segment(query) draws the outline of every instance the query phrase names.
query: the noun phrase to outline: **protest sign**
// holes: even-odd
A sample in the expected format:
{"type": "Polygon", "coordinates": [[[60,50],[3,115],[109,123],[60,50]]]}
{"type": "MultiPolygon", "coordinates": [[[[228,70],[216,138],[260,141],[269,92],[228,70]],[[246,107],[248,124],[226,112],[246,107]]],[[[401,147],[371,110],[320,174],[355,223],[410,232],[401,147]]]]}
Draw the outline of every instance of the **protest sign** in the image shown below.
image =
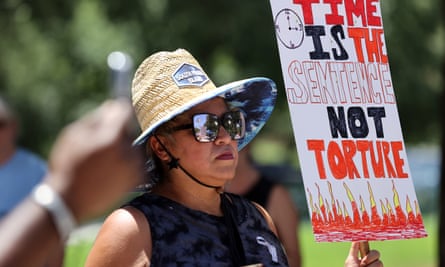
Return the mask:
{"type": "Polygon", "coordinates": [[[396,102],[386,47],[379,0],[270,0],[286,92],[314,235],[316,240],[322,242],[401,239],[426,237],[426,233],[410,173],[396,102]]]}

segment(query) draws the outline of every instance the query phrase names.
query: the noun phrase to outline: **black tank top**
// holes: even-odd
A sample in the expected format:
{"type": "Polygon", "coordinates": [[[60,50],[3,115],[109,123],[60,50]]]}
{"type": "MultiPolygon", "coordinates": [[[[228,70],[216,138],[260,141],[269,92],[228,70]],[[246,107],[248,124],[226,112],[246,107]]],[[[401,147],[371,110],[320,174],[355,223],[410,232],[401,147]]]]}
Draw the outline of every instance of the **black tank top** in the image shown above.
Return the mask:
{"type": "Polygon", "coordinates": [[[274,182],[273,182],[263,175],[262,175],[258,181],[244,196],[246,198],[261,205],[262,207],[266,207],[267,205],[268,200],[270,196],[271,189],[278,183],[274,182]]]}
{"type": "MultiPolygon", "coordinates": [[[[152,249],[151,266],[208,266],[225,267],[232,266],[229,248],[228,230],[223,217],[216,216],[188,208],[167,198],[149,193],[145,193],[131,201],[129,204],[144,213],[149,222],[152,239],[152,249]]],[[[271,230],[263,216],[251,202],[237,195],[229,194],[234,207],[234,221],[237,226],[245,254],[247,264],[261,263],[265,266],[288,266],[287,259],[280,242],[271,230]]]]}

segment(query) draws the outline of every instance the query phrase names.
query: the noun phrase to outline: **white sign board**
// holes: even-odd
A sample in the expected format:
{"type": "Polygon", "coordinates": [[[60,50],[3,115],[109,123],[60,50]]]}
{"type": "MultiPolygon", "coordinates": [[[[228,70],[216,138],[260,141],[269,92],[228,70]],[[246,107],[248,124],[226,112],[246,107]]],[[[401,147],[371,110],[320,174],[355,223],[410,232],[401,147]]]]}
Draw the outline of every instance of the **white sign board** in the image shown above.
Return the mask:
{"type": "Polygon", "coordinates": [[[410,172],[400,124],[385,42],[383,25],[379,0],[270,0],[275,27],[286,92],[292,123],[315,239],[321,242],[401,239],[425,237],[426,235],[410,172]]]}

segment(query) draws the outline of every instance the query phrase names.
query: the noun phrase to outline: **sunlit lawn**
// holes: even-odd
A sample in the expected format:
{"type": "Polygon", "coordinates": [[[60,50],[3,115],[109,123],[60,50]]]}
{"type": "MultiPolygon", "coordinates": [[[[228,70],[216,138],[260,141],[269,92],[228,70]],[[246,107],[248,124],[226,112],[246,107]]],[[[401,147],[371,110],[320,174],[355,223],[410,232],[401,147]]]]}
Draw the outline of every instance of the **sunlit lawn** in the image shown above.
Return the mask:
{"type": "MultiPolygon", "coordinates": [[[[385,266],[392,267],[433,267],[437,266],[436,247],[437,249],[437,225],[436,216],[429,215],[424,218],[425,227],[428,233],[428,238],[391,241],[380,241],[370,242],[371,249],[378,249],[382,254],[381,258],[385,266]]],[[[300,230],[304,264],[305,267],[333,266],[343,266],[344,261],[350,247],[350,243],[316,243],[312,234],[311,224],[305,223],[301,226],[301,232],[300,230]]]]}
{"type": "Polygon", "coordinates": [[[78,243],[69,246],[65,252],[65,254],[64,267],[79,267],[84,266],[85,261],[90,249],[92,245],[92,241],[86,241],[78,243]]]}
{"type": "MultiPolygon", "coordinates": [[[[382,259],[386,267],[396,267],[400,266],[407,267],[433,267],[437,266],[436,248],[437,248],[437,229],[438,225],[435,216],[428,215],[424,219],[425,226],[429,236],[426,238],[405,240],[370,242],[371,249],[378,249],[382,254],[382,259]]],[[[311,226],[308,222],[303,222],[300,229],[301,246],[303,255],[304,267],[338,266],[342,266],[345,258],[349,250],[350,243],[316,243],[313,236],[311,226]]],[[[87,240],[73,244],[66,249],[65,267],[79,267],[84,265],[84,262],[92,244],[92,240],[87,240]]]]}

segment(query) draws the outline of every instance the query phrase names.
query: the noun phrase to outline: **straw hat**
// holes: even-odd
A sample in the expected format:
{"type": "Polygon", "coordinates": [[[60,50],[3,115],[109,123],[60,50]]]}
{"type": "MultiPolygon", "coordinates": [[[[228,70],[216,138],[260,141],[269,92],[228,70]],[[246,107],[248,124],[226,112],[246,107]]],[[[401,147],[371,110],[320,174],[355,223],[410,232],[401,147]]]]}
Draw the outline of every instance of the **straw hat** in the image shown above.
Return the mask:
{"type": "Polygon", "coordinates": [[[218,96],[223,97],[230,108],[240,108],[246,113],[246,136],[237,142],[239,150],[251,141],[271,115],[276,100],[277,90],[274,82],[267,78],[252,78],[231,83],[218,87],[210,80],[197,61],[189,52],[181,48],[172,52],[163,51],[154,54],[145,59],[137,69],[132,84],[132,101],[142,132],[135,140],[133,144],[138,145],[144,144],[149,136],[157,127],[196,105],[218,96]]]}

